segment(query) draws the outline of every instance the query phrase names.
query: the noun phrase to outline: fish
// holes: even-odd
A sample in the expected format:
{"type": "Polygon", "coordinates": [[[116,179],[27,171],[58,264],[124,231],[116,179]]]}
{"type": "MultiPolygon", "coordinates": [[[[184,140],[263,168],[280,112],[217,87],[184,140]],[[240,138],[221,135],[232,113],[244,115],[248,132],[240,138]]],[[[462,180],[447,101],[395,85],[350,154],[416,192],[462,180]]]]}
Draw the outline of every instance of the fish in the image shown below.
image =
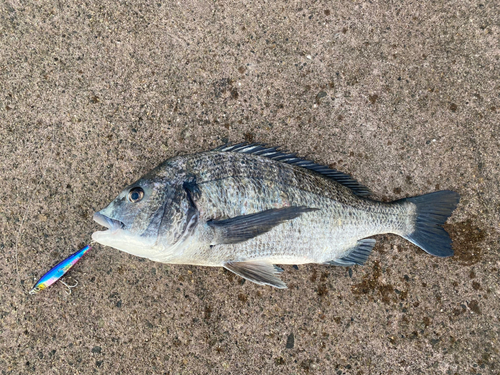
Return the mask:
{"type": "Polygon", "coordinates": [[[62,261],[52,268],[40,278],[37,282],[29,292],[30,295],[36,294],[52,285],[68,272],[91,248],[90,244],[74,253],[62,261]]]}
{"type": "Polygon", "coordinates": [[[429,254],[439,257],[453,256],[452,240],[442,226],[458,205],[460,198],[458,193],[448,190],[439,191],[391,202],[382,202],[371,199],[369,189],[344,173],[299,157],[295,154],[261,144],[240,143],[235,145],[224,145],[209,151],[170,158],[127,187],[106,207],[92,215],[95,221],[108,229],[92,233],[94,242],[161,263],[222,267],[254,283],[284,289],[286,285],[279,275],[283,270],[277,265],[320,264],[342,266],[364,265],[376,242],[371,236],[387,233],[396,234],[408,240],[429,254]]]}

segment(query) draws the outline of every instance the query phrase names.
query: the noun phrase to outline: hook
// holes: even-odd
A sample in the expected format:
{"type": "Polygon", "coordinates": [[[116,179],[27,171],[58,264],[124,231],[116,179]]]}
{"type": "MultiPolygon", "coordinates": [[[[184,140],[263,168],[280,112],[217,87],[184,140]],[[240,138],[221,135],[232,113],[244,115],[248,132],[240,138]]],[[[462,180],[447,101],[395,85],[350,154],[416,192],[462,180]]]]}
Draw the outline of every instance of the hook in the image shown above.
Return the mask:
{"type": "Polygon", "coordinates": [[[75,279],[76,283],[76,284],[72,286],[67,284],[67,283],[63,282],[65,281],[60,280],[60,282],[68,288],[68,292],[67,290],[66,293],[67,295],[71,295],[71,289],[77,286],[78,285],[78,281],[76,280],[75,279]]]}

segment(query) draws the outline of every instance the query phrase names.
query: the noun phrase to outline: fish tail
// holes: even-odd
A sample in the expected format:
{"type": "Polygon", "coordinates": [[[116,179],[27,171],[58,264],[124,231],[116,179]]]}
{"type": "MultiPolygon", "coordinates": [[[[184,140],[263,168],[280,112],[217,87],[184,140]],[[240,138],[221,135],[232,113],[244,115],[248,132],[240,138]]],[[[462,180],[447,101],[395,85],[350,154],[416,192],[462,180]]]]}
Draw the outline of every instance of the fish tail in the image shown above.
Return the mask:
{"type": "Polygon", "coordinates": [[[453,191],[444,190],[415,197],[403,199],[397,202],[412,202],[416,207],[416,212],[414,230],[409,234],[403,235],[403,237],[430,254],[439,257],[448,257],[454,254],[452,247],[452,241],[448,233],[444,230],[443,225],[458,205],[460,198],[459,194],[453,191]]]}

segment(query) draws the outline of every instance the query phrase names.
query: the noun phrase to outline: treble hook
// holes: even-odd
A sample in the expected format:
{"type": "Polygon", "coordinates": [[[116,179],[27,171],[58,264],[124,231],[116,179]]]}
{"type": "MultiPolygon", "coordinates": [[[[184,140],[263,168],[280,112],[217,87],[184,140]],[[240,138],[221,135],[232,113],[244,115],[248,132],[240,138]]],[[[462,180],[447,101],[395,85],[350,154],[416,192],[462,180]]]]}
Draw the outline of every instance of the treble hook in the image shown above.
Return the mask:
{"type": "Polygon", "coordinates": [[[68,288],[68,289],[69,290],[64,292],[68,295],[71,295],[71,289],[76,287],[78,284],[78,280],[74,280],[76,281],[76,284],[72,286],[68,285],[68,284],[61,280],[59,281],[68,288]]]}

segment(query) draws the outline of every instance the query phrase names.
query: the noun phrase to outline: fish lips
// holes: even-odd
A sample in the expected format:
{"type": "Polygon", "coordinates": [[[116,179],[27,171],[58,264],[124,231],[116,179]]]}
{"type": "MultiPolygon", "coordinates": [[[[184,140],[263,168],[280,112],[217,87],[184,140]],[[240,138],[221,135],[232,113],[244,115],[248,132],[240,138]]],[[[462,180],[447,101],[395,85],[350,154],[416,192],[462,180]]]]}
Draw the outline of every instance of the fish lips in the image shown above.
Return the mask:
{"type": "Polygon", "coordinates": [[[107,230],[97,231],[92,234],[92,240],[102,245],[111,247],[128,253],[134,255],[147,258],[156,257],[157,251],[153,248],[156,238],[145,238],[130,231],[130,226],[120,221],[109,217],[101,213],[102,211],[93,214],[93,219],[98,223],[108,228],[107,230]]]}
{"type": "Polygon", "coordinates": [[[111,235],[116,234],[119,230],[124,229],[125,225],[123,222],[108,217],[104,215],[99,212],[95,212],[93,216],[93,220],[97,222],[99,224],[103,226],[109,228],[105,231],[101,231],[93,233],[95,234],[100,233],[106,233],[107,235],[111,235]]]}

